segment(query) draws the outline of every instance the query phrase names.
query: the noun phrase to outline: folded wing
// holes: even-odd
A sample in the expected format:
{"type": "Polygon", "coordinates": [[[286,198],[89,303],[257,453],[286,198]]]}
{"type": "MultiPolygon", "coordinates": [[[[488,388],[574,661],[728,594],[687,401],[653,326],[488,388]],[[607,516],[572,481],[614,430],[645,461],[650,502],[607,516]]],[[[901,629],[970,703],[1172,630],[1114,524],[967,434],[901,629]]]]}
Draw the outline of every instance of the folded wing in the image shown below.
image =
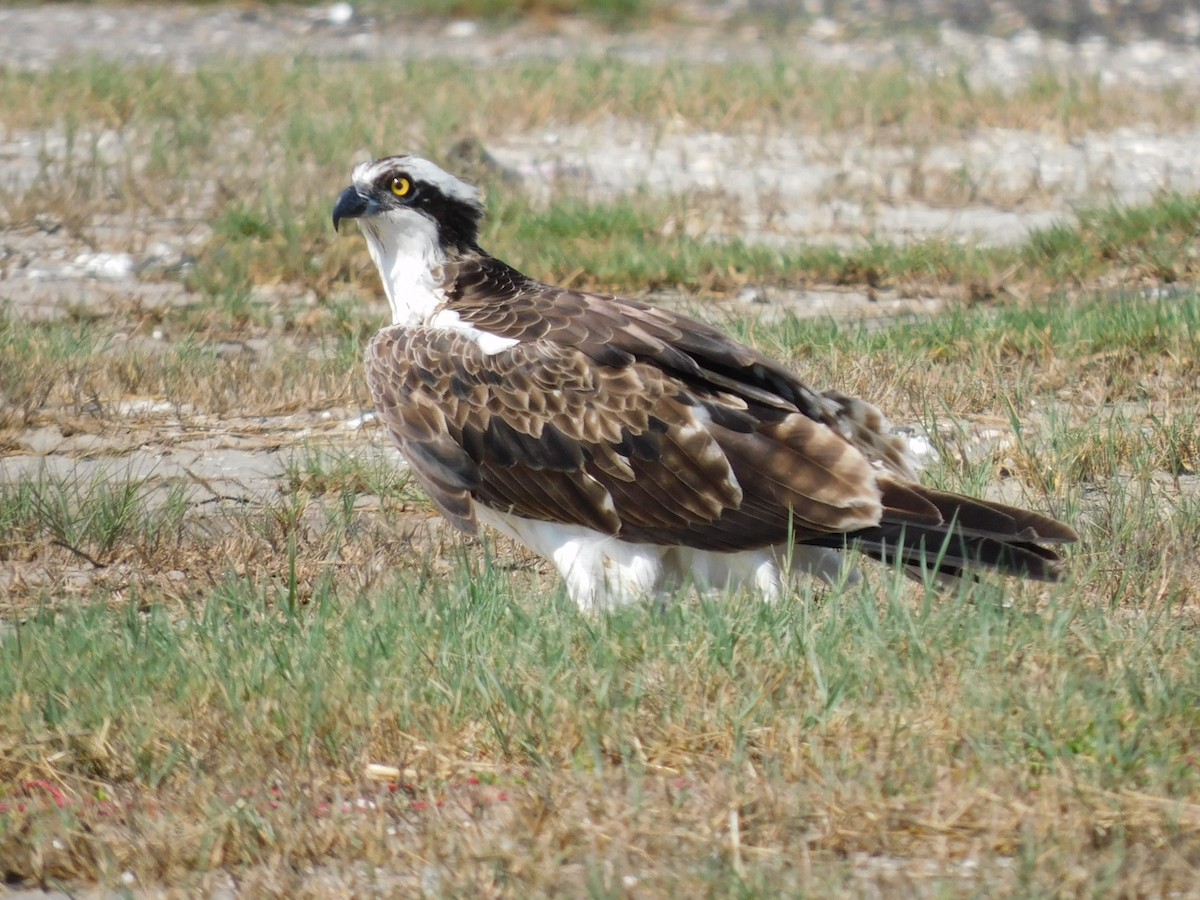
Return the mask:
{"type": "Polygon", "coordinates": [[[471,337],[444,329],[382,330],[367,354],[368,379],[381,418],[437,506],[458,528],[475,531],[474,502],[528,519],[585,527],[631,541],[731,552],[795,541],[829,547],[853,546],[877,558],[957,574],[964,568],[982,566],[1039,578],[1058,577],[1058,555],[1041,544],[1073,540],[1071,529],[1039,514],[930,489],[904,480],[873,461],[839,430],[799,413],[759,407],[727,391],[697,388],[651,364],[636,361],[620,367],[600,364],[581,350],[538,339],[487,355],[471,337]]]}

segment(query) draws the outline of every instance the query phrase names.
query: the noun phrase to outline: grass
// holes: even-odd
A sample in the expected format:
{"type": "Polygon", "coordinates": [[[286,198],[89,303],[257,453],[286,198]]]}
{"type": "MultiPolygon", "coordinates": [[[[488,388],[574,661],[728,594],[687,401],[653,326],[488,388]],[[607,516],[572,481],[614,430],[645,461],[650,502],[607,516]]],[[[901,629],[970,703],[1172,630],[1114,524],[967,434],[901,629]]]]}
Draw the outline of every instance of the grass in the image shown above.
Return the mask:
{"type": "Polygon", "coordinates": [[[337,146],[349,154],[362,144],[396,147],[419,137],[432,146],[447,145],[462,132],[478,135],[531,132],[548,125],[615,119],[656,124],[678,120],[700,128],[753,130],[781,121],[805,134],[850,133],[873,143],[925,147],[929,139],[954,137],[965,128],[1046,128],[1070,138],[1128,123],[1179,129],[1197,122],[1194,95],[1185,89],[1147,93],[1044,70],[1013,91],[971,86],[960,72],[927,75],[904,63],[862,70],[804,63],[782,51],[762,62],[734,61],[724,65],[698,65],[675,61],[642,64],[612,60],[519,61],[480,69],[441,59],[373,67],[367,80],[356,67],[304,57],[204,64],[193,74],[176,73],[168,67],[87,60],[38,73],[2,69],[0,91],[10,128],[34,129],[61,126],[77,153],[92,151],[88,133],[97,126],[127,132],[155,122],[159,132],[143,136],[153,164],[167,164],[178,149],[217,147],[254,156],[259,132],[231,130],[230,125],[246,127],[255,110],[271,110],[271,132],[286,140],[279,149],[302,161],[308,151],[337,146]],[[402,116],[381,116],[388,109],[402,109],[402,116]]]}
{"type": "Polygon", "coordinates": [[[1196,612],[1200,594],[1200,299],[1195,290],[1198,198],[1165,194],[1139,208],[1097,206],[1012,248],[979,249],[939,242],[786,249],[709,239],[735,211],[726,196],[522,199],[493,175],[485,245],[521,267],[555,281],[619,291],[685,288],[701,306],[745,284],[838,284],[940,293],[944,312],[892,323],[735,317],[726,326],[822,386],[868,396],[897,422],[927,431],[939,455],[926,480],[953,490],[995,494],[1064,517],[1082,531],[1062,586],[989,582],[937,594],[873,565],[860,585],[800,589],[781,605],[683,595],[663,611],[641,606],[598,619],[578,615],[545,565],[503,541],[477,543],[447,533],[417,489],[396,470],[377,426],[342,427],[370,405],[360,373],[362,344],[386,314],[361,241],[332,235],[328,208],[361,148],[421,147],[438,156],[464,134],[504,134],[607,120],[678,120],[699,131],[751,133],[783,120],[802,131],[917,147],[972,127],[1050,127],[1066,136],[1138,121],[1196,123],[1188,92],[1150,97],[1045,76],[1010,97],[904,69],[857,73],[779,62],[718,68],[600,62],[516,63],[480,71],[438,61],[371,71],[302,59],[203,66],[193,74],[86,62],[36,74],[0,70],[0,103],[8,130],[45,136],[47,149],[34,182],[6,182],[0,205],[13,241],[63,233],[101,245],[114,219],[150,239],[162,223],[207,235],[184,289],[162,306],[103,293],[27,318],[10,278],[0,330],[0,472],[30,462],[23,443],[35,429],[54,429],[75,446],[0,488],[0,873],[10,882],[213,891],[230,883],[248,895],[856,895],[864,893],[1155,894],[1191,890],[1200,856],[1196,612]],[[169,461],[197,448],[283,454],[282,470],[253,495],[227,495],[211,479],[122,468],[131,452],[169,461]]]}
{"type": "Polygon", "coordinates": [[[104,431],[126,416],[121,405],[133,398],[164,397],[179,410],[196,409],[211,415],[279,415],[304,410],[370,402],[356,365],[362,360],[357,326],[351,327],[343,316],[346,308],[335,305],[321,311],[318,321],[331,325],[330,332],[318,339],[277,341],[267,358],[224,340],[232,326],[223,325],[213,334],[211,309],[185,311],[178,324],[182,327],[200,316],[210,328],[174,341],[159,341],[142,334],[114,333],[112,319],[32,324],[0,315],[0,348],[14,364],[0,375],[0,446],[11,446],[13,431],[45,418],[49,409],[60,423],[75,431],[104,431]]]}
{"type": "Polygon", "coordinates": [[[147,481],[129,472],[102,471],[86,481],[73,474],[63,478],[51,478],[42,473],[38,478],[0,484],[0,558],[21,557],[39,536],[46,535],[51,542],[99,566],[107,565],[117,553],[138,555],[142,561],[152,560],[160,544],[178,540],[189,500],[179,485],[175,485],[152,505],[148,501],[147,481]]]}
{"type": "Polygon", "coordinates": [[[706,242],[687,236],[679,223],[698,212],[719,216],[720,211],[684,198],[636,197],[601,205],[567,200],[543,212],[501,203],[487,222],[486,245],[521,268],[546,273],[547,280],[613,289],[679,287],[709,291],[727,291],[741,284],[810,282],[933,291],[960,288],[977,298],[1001,291],[1026,292],[1096,284],[1107,276],[1125,284],[1193,282],[1200,274],[1200,266],[1191,248],[1200,233],[1200,195],[1164,194],[1141,207],[1082,208],[1078,223],[1033,231],[1024,243],[1013,247],[976,247],[939,239],[907,245],[878,241],[859,249],[841,250],[820,246],[777,249],[736,240],[706,242]]]}
{"type": "MultiPolygon", "coordinates": [[[[970,420],[1013,415],[1025,424],[991,456],[963,467],[949,439],[931,481],[964,490],[1004,477],[1024,483],[1025,502],[1068,517],[1084,533],[1068,584],[1052,589],[1004,583],[936,595],[876,567],[863,584],[830,592],[806,588],[781,606],[683,597],[664,612],[636,607],[599,620],[578,616],[544,569],[507,546],[480,549],[407,531],[422,504],[372,458],[311,446],[285,466],[284,491],[234,515],[217,534],[170,514],[176,561],[203,578],[181,597],[142,572],[96,586],[80,600],[31,591],[0,652],[0,845],[8,877],[52,884],[59,878],[212,887],[226,870],[260,890],[300,891],[306,866],[358,885],[373,865],[387,890],[406,892],[433,878],[442,892],[558,893],[571,890],[735,893],[856,892],[887,881],[870,860],[898,860],[905,879],[951,892],[981,882],[1016,892],[1166,890],[1188,884],[1200,844],[1200,791],[1194,763],[1200,493],[1177,482],[1193,472],[1200,299],[1189,294],[1155,300],[1101,295],[1038,309],[976,307],[883,330],[793,319],[746,335],[806,370],[834,372],[830,385],[851,390],[882,381],[892,414],[935,424],[954,408],[970,420]],[[1097,403],[1093,393],[1114,387],[1092,367],[1119,346],[1140,348],[1117,367],[1143,388],[1097,403]],[[368,762],[394,767],[391,788],[367,778],[368,762]],[[385,498],[383,507],[355,508],[365,493],[385,498]],[[62,794],[63,808],[47,801],[43,782],[62,794]]],[[[141,489],[113,478],[91,485],[46,484],[9,491],[0,507],[26,549],[62,534],[98,553],[116,530],[148,520],[141,489]]],[[[32,558],[54,559],[53,541],[32,558]]]]}
{"type": "Polygon", "coordinates": [[[333,494],[355,497],[362,494],[378,496],[394,493],[406,494],[405,489],[410,481],[407,471],[398,471],[395,459],[382,455],[365,458],[361,451],[328,446],[307,446],[288,461],[284,477],[289,490],[304,490],[316,495],[333,494]]]}
{"type": "MultiPolygon", "coordinates": [[[[0,220],[16,229],[51,220],[94,245],[92,216],[119,215],[139,224],[181,220],[212,231],[187,281],[230,331],[265,322],[276,310],[255,306],[256,288],[284,281],[323,300],[338,297],[346,280],[373,279],[359,242],[335,239],[328,226],[329,205],[352,160],[363,152],[413,148],[440,158],[463,136],[528,133],[601,121],[680,122],[699,132],[775,133],[783,122],[799,134],[847,135],[863,146],[916,146],[919,152],[970,129],[1055,127],[1065,139],[1130,123],[1176,129],[1194,123],[1199,105],[1187,90],[1144,95],[1045,73],[1012,93],[972,88],[958,75],[926,75],[904,66],[858,72],[780,59],[707,67],[674,62],[646,65],[610,61],[522,62],[482,70],[447,61],[377,67],[364,79],[357,68],[304,58],[209,64],[188,75],[160,67],[90,61],[36,73],[0,69],[0,103],[7,128],[63,142],[49,146],[31,183],[0,186],[0,220]]],[[[948,241],[899,246],[871,239],[854,250],[780,250],[727,239],[739,210],[729,194],[667,198],[632,195],[581,202],[565,195],[543,209],[484,171],[473,175],[492,187],[485,241],[488,248],[541,276],[589,287],[634,289],[667,285],[725,291],[751,280],[774,282],[816,281],[922,290],[951,287],[976,297],[1035,284],[1093,284],[1106,277],[1171,282],[1195,278],[1196,197],[1166,194],[1138,210],[1084,208],[1078,224],[1043,230],[1020,249],[973,249],[948,241]],[[696,241],[696,233],[718,235],[717,242],[696,241]]],[[[977,203],[988,197],[954,190],[940,200],[920,195],[922,202],[977,203]]]]}
{"type": "Polygon", "coordinates": [[[1008,608],[997,594],[936,600],[880,583],[822,602],[810,596],[776,608],[745,602],[685,604],[662,615],[638,608],[595,622],[467,569],[447,583],[398,582],[364,597],[329,587],[298,613],[287,613],[282,590],[251,578],[228,583],[181,622],[156,609],[78,610],[32,620],[6,650],[0,683],[19,709],[26,743],[8,752],[23,771],[58,778],[75,802],[64,811],[9,817],[62,849],[26,862],[30,832],[5,833],[6,857],[22,876],[109,878],[128,870],[142,883],[200,880],[215,858],[224,866],[323,865],[355,860],[391,868],[404,886],[416,860],[438,872],[445,890],[570,891],[587,872],[612,889],[630,875],[651,893],[828,890],[861,885],[847,863],[857,854],[977,861],[982,871],[1019,893],[1043,893],[1063,882],[1090,893],[1133,880],[1162,888],[1185,883],[1194,858],[1196,774],[1190,759],[1198,658],[1176,598],[1131,590],[1122,603],[1146,615],[1114,622],[1111,609],[1062,594],[1044,604],[1025,592],[1008,608]],[[362,781],[366,760],[393,763],[412,780],[398,798],[362,781]],[[322,802],[370,795],[376,807],[323,820],[313,812],[322,802]],[[471,777],[497,788],[489,803],[469,798],[471,777]],[[98,800],[121,805],[119,820],[106,820],[98,800]],[[228,745],[254,749],[251,758],[229,756],[228,745]],[[737,813],[737,844],[727,823],[737,813]]]}

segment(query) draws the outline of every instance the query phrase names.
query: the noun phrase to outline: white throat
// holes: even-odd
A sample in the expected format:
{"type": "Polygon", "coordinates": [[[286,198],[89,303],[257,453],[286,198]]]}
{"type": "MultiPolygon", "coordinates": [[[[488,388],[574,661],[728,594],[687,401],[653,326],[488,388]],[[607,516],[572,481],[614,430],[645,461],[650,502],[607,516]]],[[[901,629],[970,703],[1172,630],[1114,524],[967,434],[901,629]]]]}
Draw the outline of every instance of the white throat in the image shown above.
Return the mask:
{"type": "Polygon", "coordinates": [[[519,340],[483,331],[461,318],[458,312],[447,308],[443,281],[445,254],[439,242],[436,225],[423,215],[412,210],[400,209],[369,219],[359,219],[359,225],[366,238],[370,254],[381,276],[392,312],[392,324],[412,328],[423,326],[452,330],[465,335],[478,344],[483,353],[490,355],[504,351],[517,344],[519,340]]]}
{"type": "Polygon", "coordinates": [[[446,300],[442,286],[442,266],[446,257],[439,243],[436,225],[425,216],[412,210],[402,209],[369,219],[359,219],[358,223],[367,241],[370,255],[380,274],[391,309],[393,324],[411,326],[428,324],[446,300]]]}

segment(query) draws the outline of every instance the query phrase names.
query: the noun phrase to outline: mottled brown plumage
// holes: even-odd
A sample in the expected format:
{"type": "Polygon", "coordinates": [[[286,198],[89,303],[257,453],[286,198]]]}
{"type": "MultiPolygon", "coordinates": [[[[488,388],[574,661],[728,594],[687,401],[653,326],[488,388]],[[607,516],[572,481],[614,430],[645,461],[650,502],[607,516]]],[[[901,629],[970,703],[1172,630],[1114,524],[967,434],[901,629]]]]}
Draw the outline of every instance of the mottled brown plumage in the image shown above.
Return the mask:
{"type": "MultiPolygon", "coordinates": [[[[702,323],[636,302],[543,286],[475,251],[446,266],[446,306],[479,330],[521,341],[510,350],[488,356],[462,332],[389,328],[377,334],[367,353],[368,380],[381,417],[409,459],[436,503],[460,528],[475,530],[469,498],[534,519],[580,524],[633,541],[735,551],[779,543],[790,533],[800,542],[863,531],[876,524],[941,529],[957,516],[962,533],[1020,543],[1069,539],[1070,535],[1046,518],[917,486],[900,438],[883,433],[884,420],[870,404],[839,394],[818,394],[773,361],[702,323]]],[[[1039,554],[1030,575],[1053,575],[1052,559],[1039,554]]]]}
{"type": "MultiPolygon", "coordinates": [[[[360,167],[335,211],[335,218],[362,218],[397,321],[379,332],[367,350],[367,375],[379,416],[437,507],[461,530],[475,531],[480,513],[555,560],[583,605],[625,596],[571,575],[562,547],[593,534],[598,554],[590,580],[603,579],[612,567],[666,564],[668,547],[721,555],[703,564],[726,566],[730,554],[773,552],[790,544],[835,550],[850,546],[882,559],[952,575],[975,566],[1046,580],[1060,577],[1060,557],[1046,546],[1076,539],[1070,527],[1035,513],[920,486],[903,439],[890,433],[879,410],[859,398],[815,390],[774,361],[699,321],[633,301],[556,288],[531,279],[478,249],[473,230],[462,225],[481,212],[470,188],[425,162],[399,156],[360,167]],[[393,203],[382,188],[400,172],[421,200],[393,203]],[[562,538],[547,539],[539,523],[563,527],[562,538]]],[[[642,588],[659,576],[628,575],[631,585],[642,588]]]]}

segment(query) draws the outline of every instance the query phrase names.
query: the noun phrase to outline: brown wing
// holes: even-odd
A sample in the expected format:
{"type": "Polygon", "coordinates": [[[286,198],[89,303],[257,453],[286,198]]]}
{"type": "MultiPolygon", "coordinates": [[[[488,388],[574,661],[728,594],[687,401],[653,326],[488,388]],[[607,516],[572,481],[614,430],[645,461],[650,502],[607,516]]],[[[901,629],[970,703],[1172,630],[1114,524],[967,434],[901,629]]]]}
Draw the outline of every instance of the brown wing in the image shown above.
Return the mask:
{"type": "Polygon", "coordinates": [[[532,519],[584,526],[628,540],[730,551],[781,543],[790,533],[799,539],[840,534],[878,524],[882,508],[874,470],[862,455],[831,429],[799,413],[779,410],[765,420],[754,416],[742,398],[715,390],[699,390],[649,362],[633,361],[621,366],[603,365],[582,349],[547,340],[532,340],[489,356],[467,335],[444,330],[387,328],[376,335],[367,352],[367,378],[381,418],[437,506],[461,529],[475,530],[472,501],[532,519]]]}
{"type": "Polygon", "coordinates": [[[740,398],[759,416],[770,418],[796,412],[837,431],[868,458],[906,480],[918,479],[903,439],[888,433],[887,423],[877,409],[867,402],[836,392],[819,393],[774,360],[695,319],[624,298],[566,290],[538,282],[488,255],[471,253],[454,260],[446,272],[448,306],[479,329],[521,341],[544,339],[578,349],[600,365],[623,367],[638,361],[650,362],[688,386],[703,392],[721,392],[740,398]]]}
{"type": "Polygon", "coordinates": [[[530,518],[588,526],[630,540],[732,551],[783,543],[788,539],[829,546],[850,544],[878,558],[916,566],[934,558],[936,569],[951,574],[978,565],[1038,578],[1058,577],[1058,554],[1037,544],[1075,541],[1072,529],[1046,516],[920,486],[903,439],[890,433],[881,413],[867,402],[835,392],[818,393],[774,361],[696,320],[628,300],[559,289],[535,281],[489,257],[469,253],[446,266],[447,305],[476,328],[523,342],[489,357],[467,338],[449,333],[383,331],[368,354],[369,375],[380,413],[440,508],[461,527],[474,529],[471,499],[530,518]]]}

